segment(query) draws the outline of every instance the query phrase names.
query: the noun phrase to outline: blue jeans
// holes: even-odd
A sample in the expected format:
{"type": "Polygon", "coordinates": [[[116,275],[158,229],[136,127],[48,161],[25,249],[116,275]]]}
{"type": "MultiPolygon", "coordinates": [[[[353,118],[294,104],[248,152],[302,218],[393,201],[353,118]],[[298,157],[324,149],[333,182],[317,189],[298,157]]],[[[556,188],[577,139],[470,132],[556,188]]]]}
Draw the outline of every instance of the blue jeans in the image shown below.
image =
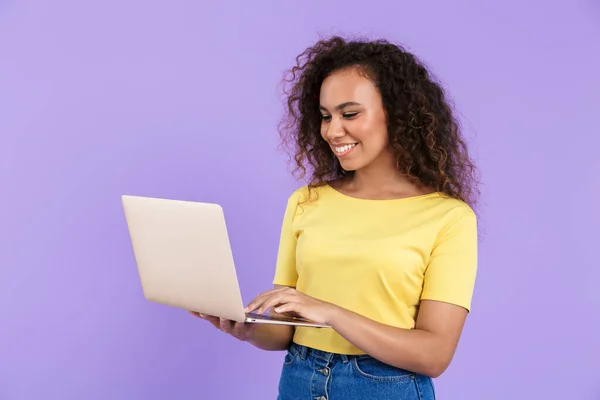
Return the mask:
{"type": "Polygon", "coordinates": [[[313,349],[293,343],[285,356],[279,386],[279,393],[278,400],[333,400],[364,399],[375,400],[379,399],[394,400],[435,400],[435,395],[431,378],[387,365],[367,355],[361,355],[355,356],[334,354],[313,349]]]}

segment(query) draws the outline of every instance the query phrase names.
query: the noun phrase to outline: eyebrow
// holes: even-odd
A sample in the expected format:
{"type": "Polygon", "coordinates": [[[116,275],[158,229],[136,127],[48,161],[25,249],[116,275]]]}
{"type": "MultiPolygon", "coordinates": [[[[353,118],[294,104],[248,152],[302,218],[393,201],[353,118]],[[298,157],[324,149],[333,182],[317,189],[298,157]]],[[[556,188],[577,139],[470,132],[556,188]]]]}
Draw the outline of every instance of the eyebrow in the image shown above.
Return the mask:
{"type": "MultiPolygon", "coordinates": [[[[351,106],[358,106],[362,105],[360,103],[349,101],[351,102],[346,102],[342,103],[335,107],[335,110],[340,110],[346,107],[351,106]]],[[[319,108],[320,110],[327,111],[327,110],[324,106],[320,105],[319,108]]]]}

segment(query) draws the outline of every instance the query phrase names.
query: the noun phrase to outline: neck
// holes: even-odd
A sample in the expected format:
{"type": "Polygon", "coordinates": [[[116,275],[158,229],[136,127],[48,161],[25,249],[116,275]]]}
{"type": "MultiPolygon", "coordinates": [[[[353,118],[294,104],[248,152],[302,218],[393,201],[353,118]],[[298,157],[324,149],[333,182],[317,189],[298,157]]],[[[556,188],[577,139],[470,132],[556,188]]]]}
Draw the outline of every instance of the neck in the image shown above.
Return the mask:
{"type": "Polygon", "coordinates": [[[369,168],[355,171],[351,180],[352,184],[356,189],[368,191],[374,191],[395,189],[412,187],[413,185],[398,170],[391,168],[382,169],[369,168]]]}
{"type": "Polygon", "coordinates": [[[352,185],[357,189],[369,191],[387,190],[392,189],[398,190],[412,186],[405,176],[400,173],[395,166],[395,162],[391,154],[386,154],[368,166],[364,168],[355,171],[352,178],[352,185]]]}
{"type": "Polygon", "coordinates": [[[400,196],[422,194],[430,191],[429,189],[416,186],[404,175],[395,167],[395,163],[391,157],[387,159],[382,157],[376,162],[363,169],[356,170],[352,176],[347,182],[348,188],[354,191],[376,194],[377,193],[393,193],[400,196]]]}

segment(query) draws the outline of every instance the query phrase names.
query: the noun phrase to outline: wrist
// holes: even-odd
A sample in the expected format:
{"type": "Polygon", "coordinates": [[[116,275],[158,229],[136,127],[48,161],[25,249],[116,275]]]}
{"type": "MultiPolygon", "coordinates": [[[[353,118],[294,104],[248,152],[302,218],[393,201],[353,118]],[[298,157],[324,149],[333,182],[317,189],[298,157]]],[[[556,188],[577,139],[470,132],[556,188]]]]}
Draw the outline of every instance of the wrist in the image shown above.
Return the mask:
{"type": "Polygon", "coordinates": [[[332,304],[330,304],[330,308],[328,312],[327,321],[326,319],[325,323],[333,328],[333,327],[338,325],[339,321],[343,316],[343,315],[346,310],[336,305],[332,304]]]}

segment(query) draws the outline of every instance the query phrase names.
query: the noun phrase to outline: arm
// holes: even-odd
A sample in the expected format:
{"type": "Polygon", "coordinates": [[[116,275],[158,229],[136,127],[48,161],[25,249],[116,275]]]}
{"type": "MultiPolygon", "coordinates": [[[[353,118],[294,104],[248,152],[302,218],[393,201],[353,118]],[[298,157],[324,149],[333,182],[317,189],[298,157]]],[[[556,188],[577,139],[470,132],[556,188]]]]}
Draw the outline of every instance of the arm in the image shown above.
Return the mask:
{"type": "MultiPolygon", "coordinates": [[[[295,217],[298,200],[298,192],[295,192],[288,198],[281,229],[280,239],[274,281],[275,292],[287,288],[294,288],[298,277],[296,269],[296,238],[293,232],[293,222],[295,217]]],[[[292,341],[295,330],[294,326],[259,324],[255,330],[250,341],[256,347],[266,350],[284,350],[288,348],[292,341]]],[[[248,306],[246,312],[255,311],[248,306]]],[[[272,308],[270,314],[278,314],[272,308]]],[[[256,297],[259,298],[264,295],[264,293],[256,297]]],[[[256,302],[255,298],[250,304],[256,302]]]]}
{"type": "Polygon", "coordinates": [[[397,367],[434,377],[441,375],[452,361],[470,306],[477,266],[477,232],[475,215],[471,213],[464,213],[441,232],[434,247],[425,273],[420,305],[414,329],[402,329],[386,325],[337,306],[308,296],[291,288],[275,290],[260,296],[251,303],[251,307],[263,311],[275,306],[277,312],[293,312],[307,319],[331,325],[334,330],[355,346],[381,361],[397,367]]]}
{"type": "Polygon", "coordinates": [[[425,273],[420,305],[414,329],[402,329],[384,325],[346,310],[335,307],[331,317],[331,324],[337,332],[361,350],[385,363],[432,377],[438,377],[447,369],[455,353],[469,311],[474,285],[477,267],[477,226],[475,213],[468,210],[452,216],[453,222],[448,224],[440,233],[432,250],[428,266],[425,273]]]}
{"type": "MultiPolygon", "coordinates": [[[[285,350],[290,346],[295,330],[293,326],[270,324],[246,323],[238,323],[211,316],[203,315],[189,311],[193,315],[209,321],[212,325],[226,333],[230,334],[240,340],[250,343],[259,349],[272,351],[285,350]]],[[[293,232],[293,222],[297,206],[299,193],[298,191],[289,196],[282,225],[274,282],[274,291],[287,290],[293,290],[298,278],[295,265],[296,238],[293,232]]],[[[245,312],[255,311],[247,307],[245,312]]],[[[271,310],[271,314],[277,314],[275,310],[271,310]]],[[[257,297],[263,297],[264,293],[257,297]]],[[[251,304],[257,301],[254,299],[251,304]]]]}
{"type": "Polygon", "coordinates": [[[445,371],[454,356],[468,312],[465,308],[444,302],[428,300],[422,300],[416,323],[415,329],[402,329],[383,324],[338,306],[308,296],[292,288],[269,291],[258,297],[249,305],[249,309],[261,312],[275,306],[278,312],[292,312],[319,323],[327,324],[349,342],[371,356],[387,364],[432,377],[438,377],[445,371]]]}
{"type": "Polygon", "coordinates": [[[387,326],[347,310],[335,307],[333,311],[330,323],[335,330],[347,340],[366,353],[379,360],[390,365],[432,377],[439,377],[449,365],[454,355],[464,324],[467,314],[467,310],[461,307],[442,302],[423,300],[421,305],[415,329],[410,330],[387,326]]]}

